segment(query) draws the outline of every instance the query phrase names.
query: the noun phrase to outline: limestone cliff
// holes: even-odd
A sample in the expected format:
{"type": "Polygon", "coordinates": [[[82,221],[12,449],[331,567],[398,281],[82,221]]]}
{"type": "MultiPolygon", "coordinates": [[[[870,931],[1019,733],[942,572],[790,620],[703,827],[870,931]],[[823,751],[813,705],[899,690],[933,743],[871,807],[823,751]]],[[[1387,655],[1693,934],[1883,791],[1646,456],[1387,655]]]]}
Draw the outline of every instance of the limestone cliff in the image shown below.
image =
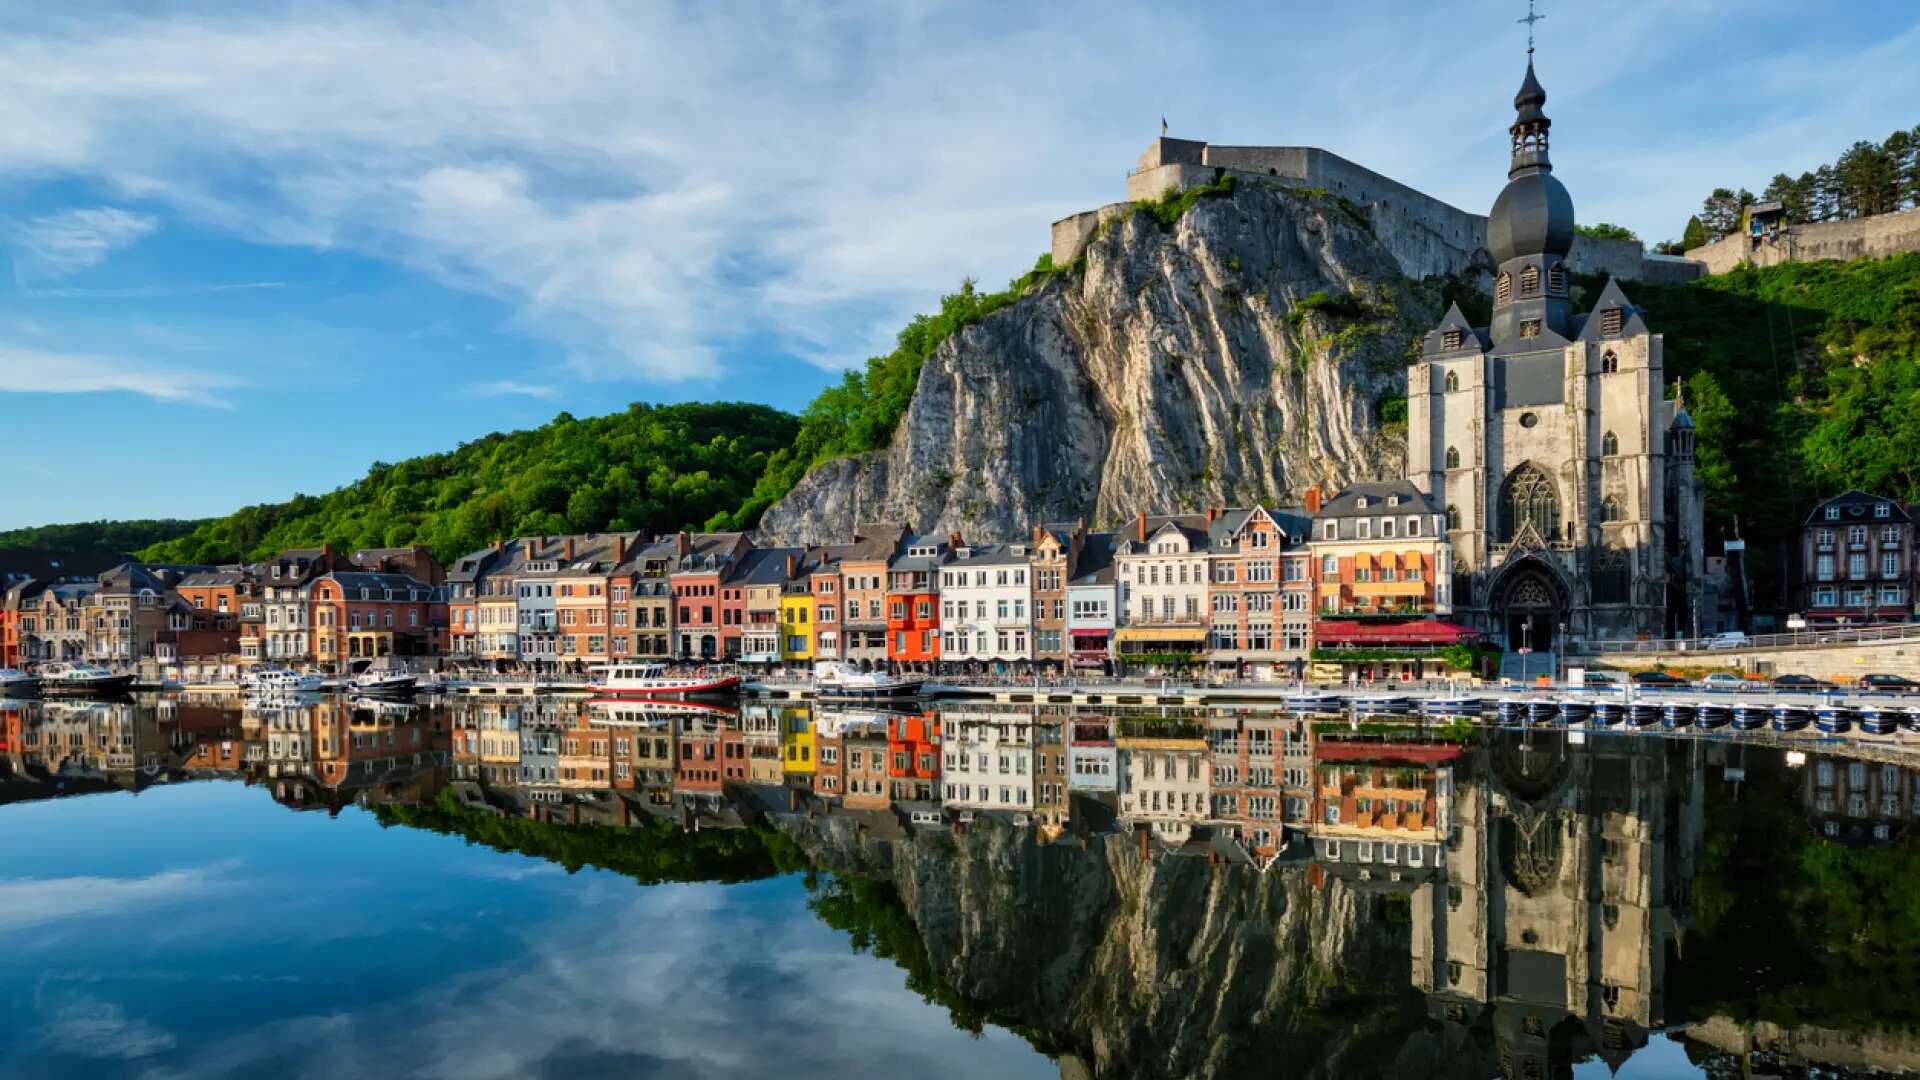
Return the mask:
{"type": "Polygon", "coordinates": [[[1265,872],[1179,855],[1144,861],[1134,845],[1120,836],[1037,844],[1028,829],[981,821],[964,835],[919,834],[904,840],[875,840],[845,816],[793,817],[780,824],[821,868],[882,878],[893,884],[920,934],[936,974],[969,1002],[1086,1063],[1094,1075],[1192,1077],[1284,1074],[1327,1077],[1388,1075],[1409,1038],[1425,1026],[1417,997],[1408,990],[1407,928],[1384,920],[1379,896],[1357,893],[1335,879],[1315,886],[1302,866],[1265,872]]]}
{"type": "Polygon", "coordinates": [[[1291,500],[1311,484],[1397,475],[1404,450],[1398,426],[1381,430],[1378,402],[1403,395],[1408,347],[1441,314],[1434,292],[1406,279],[1364,215],[1338,197],[1253,181],[1219,197],[1199,199],[1171,225],[1140,208],[1111,220],[1087,246],[1084,262],[1053,276],[1013,305],[952,336],[925,362],[912,403],[887,448],[824,464],[764,515],[761,530],[780,541],[845,537],[855,520],[911,520],[919,529],[993,539],[1019,536],[1035,521],[1080,519],[1107,526],[1144,511],[1198,509],[1208,504],[1291,500]]]}

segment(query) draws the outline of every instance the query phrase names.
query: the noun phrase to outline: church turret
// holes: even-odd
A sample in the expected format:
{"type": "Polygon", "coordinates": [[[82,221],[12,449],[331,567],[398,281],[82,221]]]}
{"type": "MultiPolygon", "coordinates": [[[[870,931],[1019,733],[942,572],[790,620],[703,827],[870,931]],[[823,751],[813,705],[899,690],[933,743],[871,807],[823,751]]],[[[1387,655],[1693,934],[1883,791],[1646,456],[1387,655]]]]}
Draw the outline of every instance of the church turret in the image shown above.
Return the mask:
{"type": "Polygon", "coordinates": [[[1487,223],[1488,249],[1496,263],[1495,304],[1490,336],[1497,350],[1504,345],[1510,351],[1564,344],[1570,330],[1565,259],[1574,237],[1574,206],[1564,186],[1553,175],[1548,153],[1548,133],[1551,123],[1544,111],[1546,94],[1537,77],[1530,56],[1524,80],[1514,99],[1516,118],[1510,128],[1512,154],[1508,183],[1496,201],[1487,223]]]}

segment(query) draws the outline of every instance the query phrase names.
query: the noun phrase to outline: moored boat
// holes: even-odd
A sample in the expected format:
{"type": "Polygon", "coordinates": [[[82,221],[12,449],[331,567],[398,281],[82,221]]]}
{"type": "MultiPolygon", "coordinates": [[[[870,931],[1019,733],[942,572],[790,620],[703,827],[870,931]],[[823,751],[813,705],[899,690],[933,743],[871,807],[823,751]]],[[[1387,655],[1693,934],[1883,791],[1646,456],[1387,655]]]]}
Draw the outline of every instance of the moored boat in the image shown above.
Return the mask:
{"type": "Polygon", "coordinates": [[[1414,711],[1415,704],[1412,698],[1398,695],[1365,695],[1353,699],[1353,707],[1360,715],[1403,715],[1414,711]]]}
{"type": "Polygon", "coordinates": [[[1705,701],[1696,704],[1695,728],[1706,730],[1711,730],[1726,726],[1730,723],[1732,716],[1732,707],[1725,702],[1705,701]]]}
{"type": "Polygon", "coordinates": [[[1593,707],[1595,721],[1604,726],[1617,726],[1625,719],[1627,712],[1627,707],[1623,701],[1596,701],[1593,707]]]}
{"type": "Polygon", "coordinates": [[[393,698],[411,697],[416,690],[418,678],[413,674],[399,671],[369,670],[353,677],[349,684],[349,692],[358,696],[393,698]]]}
{"type": "Polygon", "coordinates": [[[1580,698],[1562,698],[1557,702],[1561,719],[1569,725],[1584,724],[1593,716],[1595,705],[1590,699],[1580,698]]]}
{"type": "Polygon", "coordinates": [[[1772,715],[1771,706],[1749,703],[1735,705],[1733,709],[1733,726],[1738,730],[1754,730],[1765,727],[1772,715]]]}
{"type": "Polygon", "coordinates": [[[1671,701],[1664,704],[1661,708],[1662,724],[1666,729],[1683,729],[1692,725],[1697,709],[1693,702],[1671,701]]]}
{"type": "Polygon", "coordinates": [[[1771,724],[1774,730],[1782,732],[1793,732],[1805,729],[1812,721],[1812,710],[1805,705],[1794,703],[1779,703],[1774,706],[1771,724]]]}
{"type": "Polygon", "coordinates": [[[1282,699],[1287,708],[1298,711],[1306,712],[1337,713],[1345,706],[1345,698],[1336,694],[1309,691],[1289,694],[1282,699]]]}
{"type": "Polygon", "coordinates": [[[1423,699],[1420,703],[1421,711],[1427,715],[1447,717],[1478,717],[1482,711],[1484,703],[1480,697],[1461,696],[1459,697],[1440,697],[1423,699]]]}
{"type": "Polygon", "coordinates": [[[41,678],[40,688],[43,693],[55,695],[91,695],[96,696],[125,694],[136,680],[133,674],[116,674],[106,668],[91,664],[75,662],[45,664],[38,670],[41,678]]]}
{"type": "Polygon", "coordinates": [[[814,666],[813,685],[815,697],[821,700],[871,701],[907,699],[917,697],[926,681],[922,678],[896,676],[881,672],[863,672],[850,665],[836,661],[821,661],[814,666]]]}
{"type": "Polygon", "coordinates": [[[1517,699],[1502,699],[1497,704],[1496,710],[1499,720],[1503,723],[1515,723],[1525,718],[1527,711],[1527,702],[1517,699]]]}
{"type": "Polygon", "coordinates": [[[324,684],[324,677],[316,673],[302,673],[282,668],[273,667],[258,669],[248,675],[243,685],[249,692],[261,694],[308,693],[322,691],[324,684]]]}
{"type": "Polygon", "coordinates": [[[687,675],[669,675],[664,665],[656,663],[624,663],[592,668],[587,688],[593,695],[605,697],[654,697],[669,698],[725,693],[738,689],[741,680],[738,675],[719,673],[698,673],[687,675]]]}
{"type": "Polygon", "coordinates": [[[1899,729],[1906,710],[1897,706],[1874,704],[1868,704],[1860,707],[1857,711],[1859,728],[1863,734],[1878,736],[1895,734],[1899,729]]]}
{"type": "Polygon", "coordinates": [[[1637,728],[1650,726],[1661,721],[1662,707],[1658,703],[1646,701],[1636,701],[1629,704],[1627,710],[1627,718],[1629,725],[1637,728]]]}
{"type": "Polygon", "coordinates": [[[1543,725],[1552,723],[1560,718],[1560,705],[1552,700],[1535,700],[1527,703],[1526,714],[1529,723],[1537,725],[1543,725]]]}
{"type": "Polygon", "coordinates": [[[33,694],[40,689],[41,678],[16,669],[0,669],[0,696],[24,696],[33,694]]]}
{"type": "Polygon", "coordinates": [[[1842,702],[1825,702],[1814,708],[1815,726],[1820,732],[1830,734],[1839,734],[1851,731],[1858,711],[1842,702]]]}

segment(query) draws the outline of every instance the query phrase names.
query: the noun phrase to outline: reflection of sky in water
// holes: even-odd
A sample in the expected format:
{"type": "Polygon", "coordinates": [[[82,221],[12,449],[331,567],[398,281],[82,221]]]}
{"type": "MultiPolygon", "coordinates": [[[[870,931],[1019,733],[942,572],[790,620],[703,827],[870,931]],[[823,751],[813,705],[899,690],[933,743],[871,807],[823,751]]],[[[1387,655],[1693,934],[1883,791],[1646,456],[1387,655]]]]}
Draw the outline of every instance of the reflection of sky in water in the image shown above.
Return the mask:
{"type": "Polygon", "coordinates": [[[0,973],[6,1028],[0,1075],[283,1076],[731,1076],[768,1068],[795,1075],[1057,1076],[1057,1068],[1017,1038],[994,1028],[976,1040],[903,987],[904,973],[889,961],[851,954],[843,936],[815,920],[795,877],[749,884],[640,887],[627,878],[468,846],[456,839],[403,828],[383,829],[366,813],[294,814],[241,785],[207,783],[0,808],[0,924],[12,953],[0,973]]]}

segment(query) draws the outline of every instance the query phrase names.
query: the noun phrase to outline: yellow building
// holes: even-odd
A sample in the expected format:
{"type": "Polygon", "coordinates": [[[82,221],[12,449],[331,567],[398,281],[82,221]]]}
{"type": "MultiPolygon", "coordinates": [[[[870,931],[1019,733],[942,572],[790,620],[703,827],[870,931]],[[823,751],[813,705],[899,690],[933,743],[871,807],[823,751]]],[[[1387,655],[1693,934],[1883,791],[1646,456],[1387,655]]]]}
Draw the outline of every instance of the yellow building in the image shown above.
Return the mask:
{"type": "Polygon", "coordinates": [[[815,731],[811,710],[803,707],[788,707],[780,710],[780,742],[783,771],[786,776],[810,778],[815,770],[815,731]]]}
{"type": "Polygon", "coordinates": [[[780,603],[781,657],[783,662],[811,662],[814,657],[814,624],[816,613],[816,603],[808,582],[803,579],[797,586],[783,590],[780,603]]]}

